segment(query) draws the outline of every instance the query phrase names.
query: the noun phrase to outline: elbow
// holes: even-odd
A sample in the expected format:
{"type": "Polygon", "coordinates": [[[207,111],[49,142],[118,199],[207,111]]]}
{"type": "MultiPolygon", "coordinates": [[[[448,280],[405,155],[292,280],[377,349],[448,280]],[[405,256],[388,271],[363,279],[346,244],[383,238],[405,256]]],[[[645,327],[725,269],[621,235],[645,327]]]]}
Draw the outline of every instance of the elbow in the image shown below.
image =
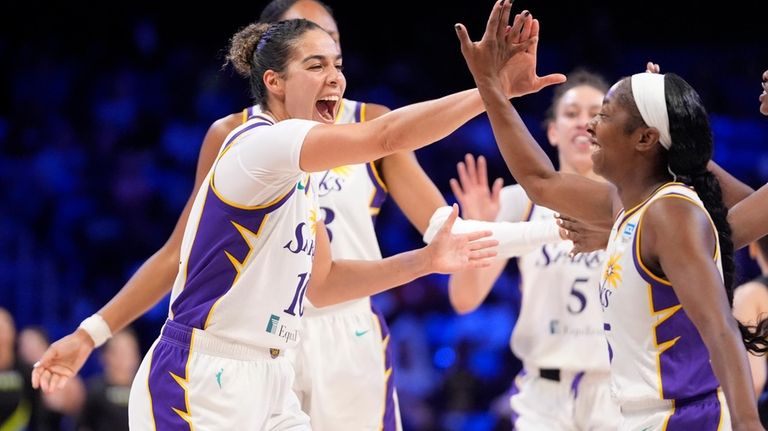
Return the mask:
{"type": "Polygon", "coordinates": [[[468,298],[457,295],[450,293],[449,296],[450,302],[453,308],[457,314],[462,315],[468,314],[474,311],[479,307],[479,303],[468,298]]]}
{"type": "Polygon", "coordinates": [[[329,295],[324,295],[322,287],[310,285],[307,290],[306,294],[306,298],[311,305],[316,308],[321,308],[333,305],[333,301],[330,301],[329,295]]]}

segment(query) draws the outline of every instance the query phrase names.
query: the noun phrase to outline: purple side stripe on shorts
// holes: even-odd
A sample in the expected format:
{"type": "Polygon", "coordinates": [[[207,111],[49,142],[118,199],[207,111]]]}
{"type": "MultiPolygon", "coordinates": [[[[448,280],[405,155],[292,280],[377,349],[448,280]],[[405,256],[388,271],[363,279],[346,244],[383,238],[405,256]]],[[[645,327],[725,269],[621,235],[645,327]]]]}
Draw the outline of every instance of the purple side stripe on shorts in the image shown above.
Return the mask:
{"type": "Polygon", "coordinates": [[[585,374],[585,372],[581,371],[583,372],[578,372],[574,377],[571,386],[571,391],[575,400],[578,396],[578,391],[579,385],[581,381],[585,374]]]}
{"type": "Polygon", "coordinates": [[[371,309],[378,320],[381,332],[382,341],[384,345],[385,373],[387,377],[385,401],[385,406],[382,419],[382,431],[398,431],[397,419],[399,407],[394,398],[394,392],[395,388],[394,381],[394,371],[392,367],[393,362],[392,357],[392,350],[390,346],[389,339],[390,333],[388,327],[384,318],[377,308],[371,305],[371,309]]]}
{"type": "Polygon", "coordinates": [[[723,412],[722,406],[718,397],[717,391],[707,393],[704,397],[699,397],[694,401],[686,402],[682,400],[676,400],[674,412],[668,421],[666,431],[686,431],[690,430],[705,431],[718,431],[723,412]]]}
{"type": "Polygon", "coordinates": [[[192,430],[190,413],[188,409],[185,382],[188,377],[186,371],[186,366],[189,359],[192,336],[191,328],[183,326],[171,321],[167,321],[162,333],[161,341],[156,345],[152,357],[148,381],[148,389],[150,393],[152,405],[152,410],[156,431],[185,430],[192,430]]]}

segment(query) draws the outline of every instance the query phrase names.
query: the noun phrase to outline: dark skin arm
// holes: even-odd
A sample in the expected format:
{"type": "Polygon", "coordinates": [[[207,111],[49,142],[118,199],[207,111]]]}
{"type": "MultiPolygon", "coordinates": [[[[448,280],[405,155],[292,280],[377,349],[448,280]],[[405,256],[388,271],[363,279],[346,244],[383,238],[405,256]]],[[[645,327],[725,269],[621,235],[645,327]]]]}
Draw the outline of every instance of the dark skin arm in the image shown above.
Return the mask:
{"type": "MultiPolygon", "coordinates": [[[[436,209],[447,204],[441,193],[423,170],[413,152],[409,151],[391,154],[375,162],[389,193],[395,202],[413,226],[423,235],[429,225],[430,218],[436,209]]],[[[367,119],[373,119],[385,114],[390,111],[386,106],[375,104],[366,104],[367,119]]]]}
{"type": "MultiPolygon", "coordinates": [[[[588,225],[572,217],[561,215],[558,220],[565,237],[574,243],[573,253],[582,253],[605,248],[611,231],[588,225]]],[[[707,168],[717,177],[721,186],[723,199],[726,207],[730,208],[752,194],[754,190],[734,177],[714,162],[710,161],[707,168]]],[[[742,237],[750,234],[742,228],[742,222],[737,221],[731,225],[734,230],[734,237],[740,242],[737,248],[746,245],[742,237]]],[[[738,219],[745,215],[737,215],[738,219]]],[[[744,210],[740,209],[737,213],[744,210]]]]}
{"type": "Polygon", "coordinates": [[[641,256],[647,267],[655,273],[665,275],[671,283],[685,312],[697,329],[709,352],[712,368],[722,387],[728,404],[734,429],[749,429],[762,430],[757,413],[748,360],[736,321],[732,314],[718,269],[713,258],[716,240],[711,224],[704,210],[684,199],[664,198],[649,205],[643,218],[641,226],[641,256]]]}
{"type": "Polygon", "coordinates": [[[755,190],[737,179],[713,161],[710,161],[707,166],[708,170],[716,176],[721,187],[723,200],[726,207],[730,209],[739,202],[751,195],[755,190]]]}
{"type": "Polygon", "coordinates": [[[529,197],[535,203],[572,216],[593,225],[609,228],[613,222],[613,217],[621,206],[615,188],[609,184],[596,182],[577,175],[557,172],[546,154],[537,143],[516,111],[502,91],[497,72],[509,58],[506,50],[522,37],[537,40],[525,51],[514,58],[517,64],[527,66],[518,77],[518,85],[528,87],[524,94],[538,91],[545,86],[562,82],[566,79],[560,73],[538,78],[536,72],[536,56],[539,24],[529,16],[522,32],[508,32],[506,24],[509,16],[508,3],[504,2],[503,6],[495,5],[482,40],[478,42],[471,42],[464,25],[458,25],[456,29],[461,43],[461,50],[484,101],[498,146],[510,171],[529,197]]]}
{"type": "Polygon", "coordinates": [[[734,206],[729,212],[728,216],[728,220],[731,225],[733,230],[732,237],[733,242],[736,249],[746,246],[750,242],[758,239],[768,234],[768,185],[764,185],[754,193],[734,206]]]}

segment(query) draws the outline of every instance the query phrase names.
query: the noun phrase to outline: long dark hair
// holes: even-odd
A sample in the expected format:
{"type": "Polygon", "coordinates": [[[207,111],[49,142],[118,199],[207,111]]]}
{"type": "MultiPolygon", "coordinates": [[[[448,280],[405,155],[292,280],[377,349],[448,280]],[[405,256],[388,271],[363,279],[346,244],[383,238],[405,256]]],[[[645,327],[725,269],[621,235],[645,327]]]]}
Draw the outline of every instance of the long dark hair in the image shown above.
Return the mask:
{"type": "MultiPolygon", "coordinates": [[[[677,176],[677,180],[694,188],[710,216],[716,228],[718,235],[724,283],[729,305],[733,305],[734,275],[735,271],[733,243],[731,239],[731,228],[727,220],[728,211],[722,200],[722,191],[718,180],[706,167],[713,154],[713,140],[711,128],[706,110],[697,92],[682,77],[668,72],[664,77],[665,99],[670,128],[671,146],[665,153],[667,166],[672,173],[677,176]]],[[[748,327],[739,322],[739,327],[743,341],[748,350],[758,353],[768,352],[768,320],[763,320],[753,327],[748,327]]],[[[629,111],[633,119],[628,126],[629,131],[640,126],[646,126],[632,97],[631,80],[627,78],[620,85],[620,101],[629,111]]]]}

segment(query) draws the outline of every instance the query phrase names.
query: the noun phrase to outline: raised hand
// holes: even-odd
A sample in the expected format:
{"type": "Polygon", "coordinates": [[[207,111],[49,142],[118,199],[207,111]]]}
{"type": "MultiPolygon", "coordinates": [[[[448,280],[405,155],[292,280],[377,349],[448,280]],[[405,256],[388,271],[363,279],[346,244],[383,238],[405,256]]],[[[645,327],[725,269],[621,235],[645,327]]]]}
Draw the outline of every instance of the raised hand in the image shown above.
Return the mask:
{"type": "Polygon", "coordinates": [[[649,61],[646,66],[646,72],[651,73],[660,73],[660,65],[656,63],[649,61]]]}
{"type": "Polygon", "coordinates": [[[572,255],[589,252],[606,248],[609,239],[610,231],[598,228],[584,223],[576,219],[560,214],[555,217],[560,228],[560,233],[562,238],[573,242],[574,246],[570,253],[572,255]]]}
{"type": "Polygon", "coordinates": [[[515,16],[512,27],[508,26],[511,4],[506,0],[494,4],[484,35],[479,42],[471,42],[464,24],[456,24],[456,31],[460,41],[462,54],[478,86],[499,80],[507,97],[515,97],[539,91],[546,86],[564,82],[566,78],[561,74],[552,74],[542,77],[537,76],[536,71],[537,50],[539,34],[539,23],[527,10],[515,16]]]}
{"type": "Polygon", "coordinates": [[[457,163],[457,168],[459,180],[452,178],[450,184],[452,190],[460,205],[463,218],[486,221],[495,221],[500,205],[500,192],[503,185],[503,178],[497,178],[490,189],[488,183],[486,158],[479,156],[476,161],[473,155],[465,154],[465,161],[457,163]]]}
{"type": "Polygon", "coordinates": [[[439,273],[451,273],[468,269],[486,267],[490,265],[491,259],[497,255],[495,248],[499,241],[486,239],[492,235],[492,231],[481,231],[462,234],[452,234],[451,229],[458,216],[458,206],[454,204],[451,213],[425,250],[428,254],[429,264],[432,272],[439,273]]]}
{"type": "Polygon", "coordinates": [[[36,363],[32,372],[32,384],[34,388],[40,388],[48,394],[64,387],[69,379],[77,374],[94,348],[93,340],[84,330],[79,329],[74,332],[55,342],[48,348],[41,359],[36,363]]]}

